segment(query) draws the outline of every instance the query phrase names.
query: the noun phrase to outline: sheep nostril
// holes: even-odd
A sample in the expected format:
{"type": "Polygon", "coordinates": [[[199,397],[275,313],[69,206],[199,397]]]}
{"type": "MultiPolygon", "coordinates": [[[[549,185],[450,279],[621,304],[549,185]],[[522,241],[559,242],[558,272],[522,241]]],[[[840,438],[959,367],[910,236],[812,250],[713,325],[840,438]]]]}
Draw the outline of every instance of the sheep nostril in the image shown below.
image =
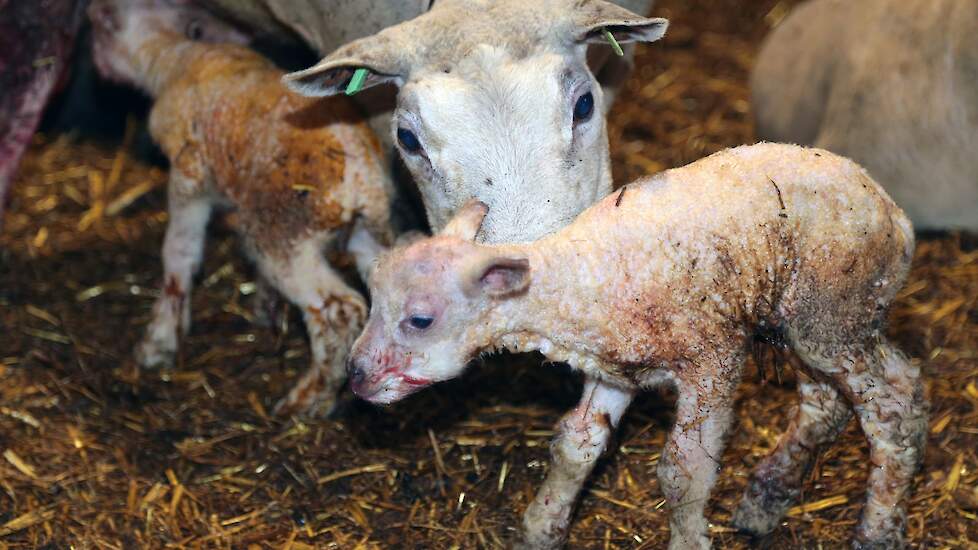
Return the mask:
{"type": "Polygon", "coordinates": [[[355,367],[350,370],[349,375],[350,383],[354,385],[360,385],[363,381],[365,377],[365,373],[363,369],[358,367],[355,367]]]}

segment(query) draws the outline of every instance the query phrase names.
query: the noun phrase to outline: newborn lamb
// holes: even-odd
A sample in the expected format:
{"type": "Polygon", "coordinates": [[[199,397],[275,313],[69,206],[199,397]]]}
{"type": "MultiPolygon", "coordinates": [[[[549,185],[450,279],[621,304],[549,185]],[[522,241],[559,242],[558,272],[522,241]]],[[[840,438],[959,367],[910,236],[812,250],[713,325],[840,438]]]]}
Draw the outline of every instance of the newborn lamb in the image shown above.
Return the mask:
{"type": "MultiPolygon", "coordinates": [[[[170,160],[169,221],[163,249],[164,287],[154,307],[152,320],[136,355],[144,366],[170,365],[178,346],[178,334],[190,329],[190,294],[193,275],[201,263],[207,221],[216,206],[236,211],[238,232],[258,268],[262,286],[271,285],[302,310],[311,345],[312,367],[277,408],[277,412],[329,411],[345,376],[346,355],[367,314],[366,301],[333,270],[324,258],[325,248],[350,230],[367,257],[377,243],[390,241],[388,217],[388,182],[378,143],[351,102],[341,97],[319,102],[289,93],[279,82],[282,75],[269,61],[239,45],[195,42],[195,28],[178,28],[180,5],[164,1],[95,0],[88,9],[93,22],[95,62],[103,76],[139,86],[156,100],[150,116],[150,133],[170,160]]],[[[222,25],[215,19],[206,24],[222,25]]]]}
{"type": "Polygon", "coordinates": [[[486,350],[538,351],[585,373],[581,403],[561,420],[547,480],[524,515],[523,543],[530,548],[557,548],[565,539],[575,498],[631,400],[641,389],[669,382],[678,392],[676,421],[659,463],[660,486],[670,509],[671,549],[710,547],[704,509],[717,476],[732,418],[734,396],[753,337],[760,335],[796,353],[808,377],[799,382],[801,405],[775,451],[758,465],[733,520],[738,528],[761,535],[773,530],[797,497],[818,448],[832,441],[855,412],[869,441],[871,462],[867,502],[853,542],[856,548],[892,548],[904,545],[905,500],[925,442],[927,407],[919,371],[883,335],[887,310],[906,278],[914,248],[913,230],[905,215],[858,164],[824,151],[787,145],[763,144],[732,149],[628,185],[591,207],[567,228],[533,243],[490,246],[473,243],[487,209],[472,202],[437,236],[382,255],[371,281],[373,301],[370,319],[350,354],[351,384],[357,395],[376,403],[391,403],[433,383],[458,376],[470,360],[486,350]]]}

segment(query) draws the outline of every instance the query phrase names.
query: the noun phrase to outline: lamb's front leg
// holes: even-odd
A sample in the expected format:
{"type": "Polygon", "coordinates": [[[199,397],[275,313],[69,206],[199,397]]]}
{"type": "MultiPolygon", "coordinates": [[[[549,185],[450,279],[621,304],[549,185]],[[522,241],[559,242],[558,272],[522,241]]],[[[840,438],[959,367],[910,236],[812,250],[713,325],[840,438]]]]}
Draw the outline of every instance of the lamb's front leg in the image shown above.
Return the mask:
{"type": "Polygon", "coordinates": [[[671,535],[669,549],[674,550],[707,549],[711,547],[704,511],[720,468],[720,463],[732,417],[733,385],[722,373],[699,377],[694,380],[677,382],[678,396],[675,424],[661,456],[658,467],[659,483],[669,509],[671,535]]]}
{"type": "Polygon", "coordinates": [[[587,477],[606,448],[614,429],[633,398],[633,393],[589,378],[585,383],[582,398],[576,408],[562,418],[558,427],[558,435],[551,447],[552,459],[549,472],[543,485],[526,511],[523,518],[524,538],[521,547],[537,549],[557,548],[562,545],[567,534],[569,521],[577,495],[587,477]]]}
{"type": "Polygon", "coordinates": [[[164,274],[164,284],[159,297],[154,304],[152,317],[144,338],[136,352],[138,362],[145,367],[170,366],[177,350],[179,335],[188,333],[190,326],[190,298],[193,276],[199,267],[202,259],[207,224],[211,214],[212,206],[210,199],[199,192],[199,182],[183,176],[175,168],[171,173],[168,191],[168,206],[169,220],[162,251],[164,274]]]}
{"type": "Polygon", "coordinates": [[[261,254],[257,261],[263,273],[285,297],[301,309],[309,339],[312,359],[310,367],[289,393],[275,407],[275,414],[303,413],[321,417],[332,410],[338,392],[346,378],[346,359],[354,340],[362,328],[367,314],[366,303],[360,294],[345,284],[341,277],[328,265],[319,247],[311,239],[287,251],[278,250],[273,254],[261,254]]]}

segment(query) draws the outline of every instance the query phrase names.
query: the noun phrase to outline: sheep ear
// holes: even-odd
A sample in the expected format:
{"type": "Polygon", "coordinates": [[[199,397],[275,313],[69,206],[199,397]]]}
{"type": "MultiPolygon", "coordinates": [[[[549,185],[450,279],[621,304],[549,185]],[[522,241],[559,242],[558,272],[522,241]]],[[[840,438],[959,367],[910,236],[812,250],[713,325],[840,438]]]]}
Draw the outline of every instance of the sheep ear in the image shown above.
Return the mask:
{"type": "Polygon", "coordinates": [[[591,0],[580,5],[573,14],[574,40],[578,42],[593,43],[607,43],[606,31],[610,32],[618,43],[643,42],[654,42],[663,37],[668,27],[668,20],[661,18],[650,18],[639,15],[613,3],[603,0],[591,0]]]}
{"type": "Polygon", "coordinates": [[[442,230],[439,235],[455,237],[468,241],[474,241],[477,234],[488,211],[488,207],[482,202],[473,198],[460,208],[442,230]]]}
{"type": "Polygon", "coordinates": [[[96,0],[89,4],[87,11],[89,18],[95,23],[104,27],[110,31],[117,32],[121,27],[119,9],[113,3],[107,0],[96,0]]]}
{"type": "Polygon", "coordinates": [[[466,271],[465,289],[468,295],[475,296],[482,294],[494,297],[505,297],[520,293],[526,290],[530,282],[530,268],[529,261],[525,258],[518,258],[498,256],[488,256],[476,262],[466,271]]]}
{"type": "Polygon", "coordinates": [[[282,77],[283,83],[292,90],[302,95],[313,97],[331,96],[343,93],[350,95],[364,89],[386,83],[393,83],[398,86],[402,85],[408,74],[407,63],[403,56],[405,52],[391,37],[383,32],[354,41],[338,49],[315,65],[307,69],[287,74],[282,77]],[[356,75],[361,70],[366,74],[356,75]]]}

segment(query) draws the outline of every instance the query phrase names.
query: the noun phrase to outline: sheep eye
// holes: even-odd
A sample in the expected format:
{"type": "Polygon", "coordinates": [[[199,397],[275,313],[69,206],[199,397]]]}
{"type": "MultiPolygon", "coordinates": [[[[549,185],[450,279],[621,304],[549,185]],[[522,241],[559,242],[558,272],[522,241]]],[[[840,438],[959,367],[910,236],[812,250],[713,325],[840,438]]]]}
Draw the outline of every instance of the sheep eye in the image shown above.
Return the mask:
{"type": "Polygon", "coordinates": [[[594,101],[593,94],[589,91],[578,98],[574,108],[574,119],[575,123],[587,121],[591,116],[594,109],[594,101]]]}
{"type": "Polygon", "coordinates": [[[190,40],[197,41],[203,38],[203,27],[199,21],[195,19],[190,21],[187,26],[186,31],[186,35],[190,40]]]}
{"type": "Polygon", "coordinates": [[[417,315],[412,315],[408,320],[409,325],[413,328],[419,330],[425,330],[430,327],[433,323],[434,319],[432,317],[417,315]]]}
{"type": "Polygon", "coordinates": [[[421,149],[421,145],[416,135],[411,131],[405,128],[398,128],[397,135],[398,140],[402,147],[408,152],[412,154],[418,153],[421,149]]]}

